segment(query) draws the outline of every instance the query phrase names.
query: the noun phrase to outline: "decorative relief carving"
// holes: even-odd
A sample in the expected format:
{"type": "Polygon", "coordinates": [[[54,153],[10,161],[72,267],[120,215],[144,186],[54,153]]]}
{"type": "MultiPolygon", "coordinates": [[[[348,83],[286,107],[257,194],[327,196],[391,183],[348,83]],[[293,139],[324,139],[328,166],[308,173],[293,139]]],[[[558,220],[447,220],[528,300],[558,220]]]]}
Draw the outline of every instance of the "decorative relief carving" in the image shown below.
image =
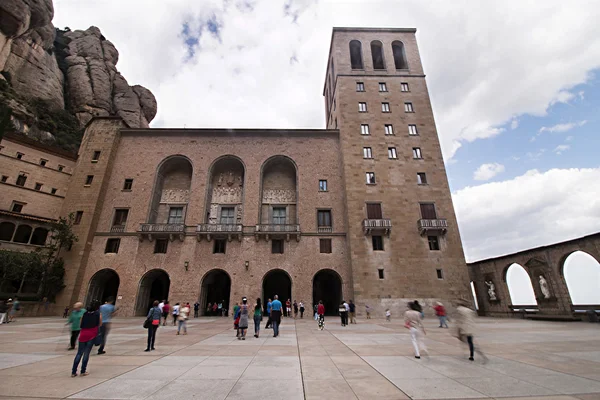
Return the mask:
{"type": "Polygon", "coordinates": [[[243,182],[241,174],[237,173],[233,171],[227,171],[219,174],[217,185],[219,187],[226,185],[230,187],[235,185],[240,187],[243,186],[243,182]]]}
{"type": "Polygon", "coordinates": [[[212,224],[218,223],[217,222],[219,205],[214,203],[210,205],[209,223],[212,224]]]}
{"type": "Polygon", "coordinates": [[[264,189],[262,198],[263,196],[262,202],[265,203],[279,204],[296,203],[296,194],[294,190],[278,189],[264,189]]]}
{"type": "Polygon", "coordinates": [[[224,204],[237,204],[242,202],[242,196],[243,190],[241,186],[234,186],[230,187],[226,186],[218,186],[213,188],[212,199],[211,203],[224,204]]]}
{"type": "Polygon", "coordinates": [[[242,204],[239,204],[236,209],[236,224],[242,224],[243,206],[242,204]]]}
{"type": "Polygon", "coordinates": [[[189,190],[181,189],[164,189],[161,194],[161,198],[160,203],[185,203],[189,202],[190,192],[189,190]]]}

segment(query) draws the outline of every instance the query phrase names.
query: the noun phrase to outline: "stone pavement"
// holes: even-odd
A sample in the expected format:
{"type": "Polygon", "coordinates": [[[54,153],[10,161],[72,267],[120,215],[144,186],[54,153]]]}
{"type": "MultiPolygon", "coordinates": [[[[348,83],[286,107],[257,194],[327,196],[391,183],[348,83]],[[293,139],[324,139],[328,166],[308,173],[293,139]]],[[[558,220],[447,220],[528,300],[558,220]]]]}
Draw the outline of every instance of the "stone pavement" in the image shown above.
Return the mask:
{"type": "Polygon", "coordinates": [[[260,340],[249,336],[246,341],[235,340],[231,320],[227,318],[209,318],[191,319],[187,336],[176,336],[174,326],[158,328],[156,351],[145,354],[146,332],[141,326],[144,318],[118,318],[114,320],[105,355],[97,356],[93,350],[88,369],[90,376],[70,378],[70,370],[75,353],[66,351],[69,333],[62,318],[23,318],[13,324],[0,326],[0,399],[51,398],[96,399],[286,399],[382,399],[517,398],[559,400],[600,400],[600,324],[564,323],[516,320],[480,319],[478,342],[490,358],[488,364],[467,361],[467,350],[432,318],[424,320],[429,332],[426,341],[430,355],[419,360],[413,358],[410,340],[401,321],[359,320],[359,324],[342,328],[335,317],[327,318],[326,331],[317,331],[315,321],[285,319],[279,338],[273,338],[271,330],[263,330],[260,340]]]}

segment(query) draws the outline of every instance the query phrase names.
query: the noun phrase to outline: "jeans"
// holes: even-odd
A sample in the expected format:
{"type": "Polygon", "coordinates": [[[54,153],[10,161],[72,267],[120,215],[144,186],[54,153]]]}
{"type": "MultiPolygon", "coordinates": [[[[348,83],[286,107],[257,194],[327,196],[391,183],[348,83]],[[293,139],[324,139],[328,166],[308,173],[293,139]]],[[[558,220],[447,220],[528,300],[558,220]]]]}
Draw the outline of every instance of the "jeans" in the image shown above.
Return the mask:
{"type": "Polygon", "coordinates": [[[154,349],[155,344],[155,340],[156,334],[158,327],[157,325],[151,325],[148,329],[147,349],[154,349]]]}
{"type": "Polygon", "coordinates": [[[277,320],[273,320],[272,322],[273,332],[275,337],[279,335],[279,321],[277,320]]]}
{"type": "Polygon", "coordinates": [[[474,347],[473,336],[467,336],[467,341],[469,348],[470,353],[470,357],[473,358],[474,356],[474,347]]]}
{"type": "Polygon", "coordinates": [[[254,315],[253,319],[254,321],[254,327],[255,335],[258,335],[260,330],[261,315],[254,315]]]}
{"type": "Polygon", "coordinates": [[[75,345],[78,337],[80,333],[80,330],[73,330],[72,332],[71,330],[70,344],[70,348],[73,349],[75,348],[75,345]]]}
{"type": "Polygon", "coordinates": [[[438,327],[443,327],[444,325],[447,329],[448,327],[446,320],[446,316],[438,316],[440,322],[440,326],[438,327]]]}
{"type": "Polygon", "coordinates": [[[184,319],[178,321],[178,328],[177,332],[179,333],[182,327],[183,327],[184,334],[185,333],[187,333],[187,325],[186,320],[182,320],[184,319]]]}
{"type": "Polygon", "coordinates": [[[103,323],[99,330],[99,334],[101,335],[102,341],[100,346],[98,350],[98,353],[102,353],[104,350],[106,343],[107,337],[110,331],[111,324],[110,322],[108,323],[103,323]]]}
{"type": "Polygon", "coordinates": [[[420,350],[427,352],[427,349],[425,345],[422,340],[422,335],[421,331],[411,326],[410,330],[411,340],[415,351],[415,355],[416,357],[420,357],[420,350]]]}
{"type": "Polygon", "coordinates": [[[199,315],[199,310],[194,310],[194,318],[197,318],[199,315]]]}
{"type": "Polygon", "coordinates": [[[77,374],[77,369],[83,356],[83,360],[81,368],[81,372],[82,374],[86,372],[87,366],[89,360],[89,356],[94,344],[92,340],[85,342],[79,342],[78,350],[74,360],[72,370],[72,374],[77,374]]]}
{"type": "Polygon", "coordinates": [[[268,313],[267,316],[267,323],[266,321],[265,329],[268,329],[272,324],[270,313],[268,313]]]}

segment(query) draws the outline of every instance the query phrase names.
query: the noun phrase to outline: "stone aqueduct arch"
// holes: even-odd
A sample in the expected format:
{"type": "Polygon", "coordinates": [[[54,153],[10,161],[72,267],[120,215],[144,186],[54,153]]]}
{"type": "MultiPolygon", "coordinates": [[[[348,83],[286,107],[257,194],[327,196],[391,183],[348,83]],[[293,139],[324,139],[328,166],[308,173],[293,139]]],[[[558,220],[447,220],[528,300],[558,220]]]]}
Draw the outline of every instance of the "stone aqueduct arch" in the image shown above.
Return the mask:
{"type": "MultiPolygon", "coordinates": [[[[506,278],[507,269],[514,263],[520,264],[527,272],[533,286],[539,313],[551,315],[572,315],[574,305],[571,300],[568,288],[564,277],[563,270],[567,257],[578,250],[587,253],[600,263],[600,232],[575,239],[546,246],[539,247],[503,256],[483,260],[468,264],[470,280],[474,282],[479,314],[498,317],[514,315],[506,278]],[[546,298],[540,287],[539,280],[541,274],[547,282],[550,298],[546,298]],[[496,300],[491,300],[488,292],[489,286],[485,283],[492,281],[495,287],[496,300]]],[[[597,304],[595,308],[600,308],[597,304]]]]}

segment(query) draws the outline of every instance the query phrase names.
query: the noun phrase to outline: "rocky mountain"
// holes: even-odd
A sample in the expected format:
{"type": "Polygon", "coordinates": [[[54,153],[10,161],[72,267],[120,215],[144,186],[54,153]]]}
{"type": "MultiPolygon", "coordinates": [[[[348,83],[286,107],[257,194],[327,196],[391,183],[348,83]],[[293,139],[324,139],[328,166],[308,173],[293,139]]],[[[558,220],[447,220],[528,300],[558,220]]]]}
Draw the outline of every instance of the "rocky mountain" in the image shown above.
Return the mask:
{"type": "Polygon", "coordinates": [[[52,0],[0,0],[0,107],[11,110],[11,121],[15,129],[29,135],[53,140],[65,148],[75,149],[79,144],[83,126],[94,116],[116,115],[122,117],[130,127],[147,127],[157,113],[156,97],[147,89],[138,85],[131,86],[116,68],[119,54],[114,45],[103,36],[99,28],[93,26],[85,30],[55,29],[52,23],[54,13],[52,0]]]}

